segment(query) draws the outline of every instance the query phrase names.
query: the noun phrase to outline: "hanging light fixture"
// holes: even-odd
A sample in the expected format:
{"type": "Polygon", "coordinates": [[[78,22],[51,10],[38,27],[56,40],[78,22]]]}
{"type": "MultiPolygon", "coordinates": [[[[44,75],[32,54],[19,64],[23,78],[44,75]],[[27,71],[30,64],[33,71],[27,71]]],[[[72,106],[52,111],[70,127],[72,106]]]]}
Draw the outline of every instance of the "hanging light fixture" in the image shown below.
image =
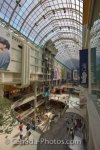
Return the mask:
{"type": "Polygon", "coordinates": [[[20,6],[18,7],[21,7],[20,1],[22,0],[16,0],[16,4],[20,6]]]}
{"type": "Polygon", "coordinates": [[[66,13],[66,9],[64,8],[63,7],[64,13],[66,13]]]}
{"type": "Polygon", "coordinates": [[[55,12],[56,11],[52,10],[53,14],[55,14],[55,12]]]}
{"type": "Polygon", "coordinates": [[[43,18],[46,19],[45,15],[43,15],[43,18]]]}
{"type": "Polygon", "coordinates": [[[38,26],[37,22],[36,24],[35,22],[35,26],[38,26]]]}

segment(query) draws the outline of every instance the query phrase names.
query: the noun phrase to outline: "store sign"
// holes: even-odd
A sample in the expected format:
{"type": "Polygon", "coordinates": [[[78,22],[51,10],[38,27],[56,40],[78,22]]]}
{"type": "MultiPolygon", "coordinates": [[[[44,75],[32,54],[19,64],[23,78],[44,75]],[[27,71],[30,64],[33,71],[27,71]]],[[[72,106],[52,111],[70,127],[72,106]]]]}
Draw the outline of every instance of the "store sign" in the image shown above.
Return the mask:
{"type": "Polygon", "coordinates": [[[80,52],[80,84],[87,85],[88,85],[88,49],[83,49],[85,50],[80,50],[79,54],[80,52]]]}

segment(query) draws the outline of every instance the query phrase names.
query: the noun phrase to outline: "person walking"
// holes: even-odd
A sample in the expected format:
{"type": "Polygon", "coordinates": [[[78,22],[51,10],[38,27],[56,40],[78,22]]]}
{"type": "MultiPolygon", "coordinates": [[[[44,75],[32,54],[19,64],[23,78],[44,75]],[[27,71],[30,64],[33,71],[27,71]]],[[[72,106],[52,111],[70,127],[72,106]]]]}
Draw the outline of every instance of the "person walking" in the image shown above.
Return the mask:
{"type": "Polygon", "coordinates": [[[20,129],[20,135],[19,133],[20,137],[20,140],[24,139],[23,138],[23,131],[24,130],[20,129]]]}
{"type": "Polygon", "coordinates": [[[74,129],[72,127],[70,130],[70,134],[72,141],[74,138],[74,129]]]}
{"type": "Polygon", "coordinates": [[[31,129],[34,130],[35,130],[35,122],[32,118],[31,125],[31,129]]]}
{"type": "Polygon", "coordinates": [[[19,128],[20,131],[23,130],[23,123],[21,122],[20,121],[19,128]]]}
{"type": "Polygon", "coordinates": [[[27,132],[26,135],[28,141],[31,134],[31,125],[28,123],[26,127],[27,132]]]}
{"type": "Polygon", "coordinates": [[[20,123],[21,119],[20,113],[16,118],[19,123],[20,123]]]}

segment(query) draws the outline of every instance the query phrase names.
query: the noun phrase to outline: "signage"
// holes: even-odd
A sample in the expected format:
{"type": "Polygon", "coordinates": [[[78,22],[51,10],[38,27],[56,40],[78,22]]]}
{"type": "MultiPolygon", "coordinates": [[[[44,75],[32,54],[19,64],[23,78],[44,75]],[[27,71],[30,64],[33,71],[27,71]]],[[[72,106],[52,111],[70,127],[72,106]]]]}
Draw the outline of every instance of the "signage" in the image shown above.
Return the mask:
{"type": "Polygon", "coordinates": [[[54,72],[54,80],[60,80],[61,78],[61,68],[58,64],[56,67],[55,65],[54,72]]]}
{"type": "Polygon", "coordinates": [[[92,48],[91,51],[91,83],[94,84],[96,83],[96,48],[92,48]]]}
{"type": "Polygon", "coordinates": [[[11,58],[11,53],[10,55],[11,47],[11,42],[12,36],[10,32],[4,28],[0,26],[0,69],[5,70],[7,70],[9,66],[11,58]]]}
{"type": "Polygon", "coordinates": [[[83,49],[85,50],[81,50],[79,51],[80,61],[80,84],[87,85],[88,85],[88,49],[83,49]]]}

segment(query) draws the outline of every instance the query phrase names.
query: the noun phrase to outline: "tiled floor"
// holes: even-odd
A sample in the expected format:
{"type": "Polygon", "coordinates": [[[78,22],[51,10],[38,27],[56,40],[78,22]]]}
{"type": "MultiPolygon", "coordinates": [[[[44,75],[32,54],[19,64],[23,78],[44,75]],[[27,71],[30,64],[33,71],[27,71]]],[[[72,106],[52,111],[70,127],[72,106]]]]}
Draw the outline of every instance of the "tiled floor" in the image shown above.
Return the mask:
{"type": "MultiPolygon", "coordinates": [[[[0,150],[36,150],[37,148],[37,143],[39,139],[40,135],[40,134],[35,131],[32,131],[32,133],[29,140],[31,143],[29,144],[25,143],[27,144],[19,144],[15,145],[14,142],[17,142],[15,141],[19,140],[19,131],[18,126],[17,126],[13,128],[13,130],[11,134],[8,134],[8,138],[7,139],[5,138],[6,134],[4,134],[0,135],[0,150]],[[34,143],[33,141],[34,139],[34,143]]],[[[24,125],[23,131],[23,135],[25,138],[26,132],[26,128],[24,125]]]]}
{"type": "Polygon", "coordinates": [[[43,139],[48,140],[43,142],[44,143],[39,143],[37,147],[37,150],[84,150],[84,148],[83,144],[81,140],[82,138],[82,134],[79,132],[75,133],[74,141],[75,140],[79,141],[78,142],[78,144],[76,144],[76,143],[72,145],[68,145],[64,143],[65,144],[55,144],[49,143],[54,140],[57,142],[57,140],[62,141],[65,139],[67,133],[66,128],[66,121],[65,123],[64,119],[60,119],[57,123],[57,124],[54,125],[52,129],[46,132],[41,136],[40,140],[40,142],[42,138],[43,139]]]}
{"type": "Polygon", "coordinates": [[[81,132],[77,132],[74,138],[74,141],[76,143],[69,146],[72,150],[84,150],[84,146],[82,140],[82,136],[81,132]]]}

